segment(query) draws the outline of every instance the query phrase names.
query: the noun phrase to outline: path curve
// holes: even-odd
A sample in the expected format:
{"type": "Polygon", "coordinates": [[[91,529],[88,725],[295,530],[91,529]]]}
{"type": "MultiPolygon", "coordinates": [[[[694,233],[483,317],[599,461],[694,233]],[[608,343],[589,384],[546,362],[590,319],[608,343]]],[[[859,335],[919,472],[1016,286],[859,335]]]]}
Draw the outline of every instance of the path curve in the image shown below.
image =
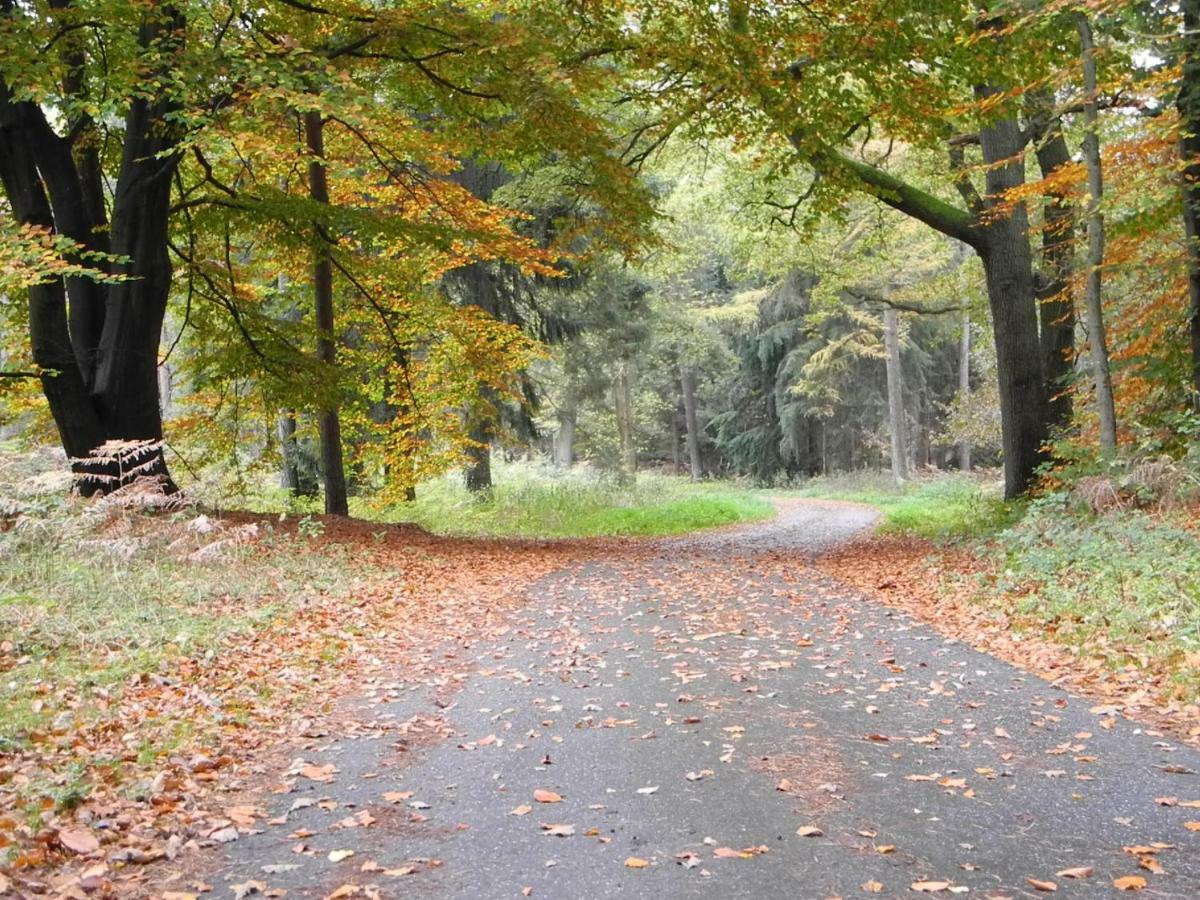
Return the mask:
{"type": "Polygon", "coordinates": [[[851,504],[787,501],[776,519],[757,525],[667,540],[615,544],[605,556],[565,568],[527,587],[528,603],[493,637],[449,650],[458,674],[370,687],[377,702],[363,706],[352,732],[309,741],[304,759],[338,769],[330,784],[280,772],[286,791],[266,798],[277,823],[222,848],[216,897],[251,879],[295,897],[352,896],[462,898],[735,898],[914,897],[914,884],[934,892],[991,898],[1043,896],[1047,881],[1066,897],[1115,897],[1114,879],[1145,879],[1147,897],[1200,898],[1200,839],[1187,823],[1200,819],[1200,755],[949,638],[823,575],[810,565],[813,556],[872,524],[874,510],[851,504]]]}

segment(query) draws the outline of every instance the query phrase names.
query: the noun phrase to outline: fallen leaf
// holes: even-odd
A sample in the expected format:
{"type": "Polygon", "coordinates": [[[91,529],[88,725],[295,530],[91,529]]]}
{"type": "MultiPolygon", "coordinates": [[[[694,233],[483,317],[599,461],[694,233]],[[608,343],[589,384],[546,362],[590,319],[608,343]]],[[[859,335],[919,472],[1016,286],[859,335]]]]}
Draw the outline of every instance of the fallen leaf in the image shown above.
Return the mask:
{"type": "Polygon", "coordinates": [[[342,861],[355,855],[355,851],[350,849],[341,849],[337,850],[329,851],[328,857],[329,861],[336,863],[342,861]]]}
{"type": "Polygon", "coordinates": [[[820,837],[824,835],[823,830],[816,826],[812,825],[805,825],[797,829],[796,834],[802,837],[820,837]]]}
{"type": "Polygon", "coordinates": [[[542,824],[542,829],[545,834],[549,836],[565,837],[572,836],[576,833],[574,824],[542,824]]]}
{"type": "Polygon", "coordinates": [[[1027,882],[1038,891],[1047,892],[1053,892],[1057,891],[1057,885],[1055,882],[1027,877],[1027,882]]]}
{"type": "Polygon", "coordinates": [[[861,887],[864,892],[871,893],[881,893],[884,889],[884,885],[877,881],[872,880],[864,883],[861,887]]]}
{"type": "Polygon", "coordinates": [[[647,860],[637,857],[629,857],[624,861],[624,865],[629,868],[639,869],[648,867],[650,864],[647,860]]]}
{"type": "Polygon", "coordinates": [[[526,815],[533,810],[529,804],[522,804],[510,811],[509,815],[520,816],[526,815]]]}
{"type": "Polygon", "coordinates": [[[548,804],[561,802],[563,798],[558,793],[551,791],[542,789],[538,789],[533,792],[533,798],[536,802],[548,804]]]}
{"type": "Polygon", "coordinates": [[[58,837],[61,844],[66,848],[76,854],[83,855],[89,854],[98,850],[100,846],[98,838],[89,830],[84,828],[77,828],[60,831],[58,837]]]}
{"type": "Polygon", "coordinates": [[[1076,867],[1064,869],[1056,872],[1057,876],[1065,878],[1076,879],[1089,878],[1094,872],[1093,867],[1088,866],[1086,867],[1076,867]]]}
{"type": "Polygon", "coordinates": [[[911,883],[911,890],[918,892],[931,893],[944,891],[949,889],[951,883],[943,881],[922,881],[911,883]]]}
{"type": "Polygon", "coordinates": [[[1115,879],[1112,884],[1116,889],[1124,891],[1139,891],[1146,887],[1147,883],[1145,879],[1139,876],[1124,876],[1115,879]]]}

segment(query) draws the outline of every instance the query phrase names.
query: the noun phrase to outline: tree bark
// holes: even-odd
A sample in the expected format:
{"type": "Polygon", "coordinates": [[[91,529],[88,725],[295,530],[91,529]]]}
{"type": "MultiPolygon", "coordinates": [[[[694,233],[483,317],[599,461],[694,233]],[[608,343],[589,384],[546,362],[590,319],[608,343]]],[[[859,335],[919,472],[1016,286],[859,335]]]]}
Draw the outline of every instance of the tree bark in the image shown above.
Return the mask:
{"type": "Polygon", "coordinates": [[[558,427],[554,441],[554,463],[557,468],[563,470],[570,469],[574,461],[574,443],[577,418],[576,410],[573,402],[568,402],[561,407],[557,413],[558,427]]]}
{"type": "Polygon", "coordinates": [[[687,444],[691,481],[700,481],[703,475],[701,462],[699,430],[697,412],[695,374],[691,367],[685,364],[680,366],[680,375],[685,415],[687,444]]]}
{"type": "MultiPolygon", "coordinates": [[[[152,99],[142,96],[131,100],[124,123],[121,162],[113,190],[111,227],[106,222],[98,156],[93,149],[77,149],[72,142],[92,127],[87,120],[72,121],[67,138],[55,133],[41,107],[30,101],[16,101],[9,85],[0,80],[0,182],[17,221],[63,234],[89,253],[115,254],[112,272],[126,278],[114,284],[100,284],[88,278],[73,277],[36,285],[28,291],[31,349],[63,447],[72,459],[84,459],[107,440],[145,444],[147,449],[133,454],[137,468],[73,463],[79,489],[86,494],[110,491],[137,477],[155,477],[165,492],[175,492],[163,452],[157,357],[172,275],[167,246],[172,176],[178,163],[179,128],[170,119],[179,106],[166,92],[152,99]]],[[[147,8],[137,39],[142,48],[154,46],[165,59],[182,46],[184,21],[177,7],[167,4],[147,8]]],[[[80,90],[81,59],[71,56],[63,89],[72,96],[80,90]]],[[[0,16],[13,15],[13,2],[0,2],[0,16]]]]}
{"type": "MultiPolygon", "coordinates": [[[[1027,213],[1023,202],[1013,202],[1006,216],[991,215],[977,227],[981,238],[977,247],[983,263],[996,347],[1005,470],[1005,497],[1012,498],[1024,493],[1036,478],[1036,470],[1046,458],[1045,444],[1049,434],[1048,394],[1043,373],[1027,213]]],[[[1016,120],[1009,117],[992,123],[980,130],[988,196],[995,201],[1008,197],[1008,193],[1024,184],[1024,164],[1022,153],[1026,141],[1016,120]]],[[[995,92],[983,89],[980,95],[987,96],[995,92]]]]}
{"type": "MultiPolygon", "coordinates": [[[[1049,425],[1053,428],[1066,428],[1070,423],[1072,412],[1072,397],[1069,388],[1075,362],[1074,352],[1076,316],[1070,285],[1074,267],[1076,209],[1068,185],[1052,182],[1043,202],[1043,226],[1041,240],[1041,266],[1036,286],[1039,313],[1043,370],[1048,390],[1049,425]]],[[[1072,163],[1071,154],[1063,133],[1061,120],[1049,114],[1054,100],[1037,92],[1033,97],[1029,127],[1041,176],[1045,180],[1052,179],[1061,168],[1072,163]]]]}
{"type": "Polygon", "coordinates": [[[626,474],[632,475],[636,472],[637,456],[635,443],[632,404],[632,392],[627,363],[622,361],[619,366],[618,376],[614,388],[616,413],[620,445],[620,467],[626,474]]]}
{"type": "Polygon", "coordinates": [[[905,419],[899,333],[899,317],[896,309],[887,305],[884,311],[884,337],[886,356],[886,366],[892,474],[897,483],[903,483],[908,477],[907,455],[905,435],[905,419]]]}
{"type": "MultiPolygon", "coordinates": [[[[314,223],[313,287],[317,332],[317,359],[325,365],[330,378],[336,380],[336,354],[331,237],[320,223],[314,223]]],[[[332,400],[323,405],[317,414],[321,448],[322,473],[326,514],[348,515],[348,493],[344,465],[336,384],[331,392],[332,400]]],[[[319,204],[329,204],[329,199],[323,137],[324,120],[319,110],[309,110],[304,115],[306,141],[310,159],[308,166],[310,197],[319,204]]]]}
{"type": "MultiPolygon", "coordinates": [[[[960,402],[967,402],[970,395],[970,379],[971,325],[969,308],[964,304],[962,322],[962,331],[960,339],[960,360],[958,377],[960,402]]],[[[972,467],[971,458],[972,447],[969,440],[963,439],[958,446],[958,459],[960,469],[964,472],[970,472],[972,467]]]]}
{"type": "Polygon", "coordinates": [[[1096,404],[1100,425],[1100,444],[1103,454],[1115,453],[1117,442],[1117,428],[1112,384],[1102,305],[1102,270],[1105,244],[1104,219],[1101,205],[1103,194],[1103,176],[1100,151],[1096,97],[1098,92],[1094,40],[1089,18],[1083,13],[1077,13],[1076,21],[1080,37],[1085,94],[1084,107],[1085,134],[1083,140],[1083,154],[1087,169],[1088,192],[1087,221],[1088,240],[1085,305],[1096,404]]]}
{"type": "Polygon", "coordinates": [[[1180,118],[1181,132],[1180,151],[1185,166],[1182,174],[1183,212],[1188,258],[1189,323],[1192,363],[1192,383],[1195,404],[1200,408],[1200,0],[1181,0],[1180,6],[1183,13],[1183,30],[1179,39],[1182,74],[1176,103],[1180,118]]]}

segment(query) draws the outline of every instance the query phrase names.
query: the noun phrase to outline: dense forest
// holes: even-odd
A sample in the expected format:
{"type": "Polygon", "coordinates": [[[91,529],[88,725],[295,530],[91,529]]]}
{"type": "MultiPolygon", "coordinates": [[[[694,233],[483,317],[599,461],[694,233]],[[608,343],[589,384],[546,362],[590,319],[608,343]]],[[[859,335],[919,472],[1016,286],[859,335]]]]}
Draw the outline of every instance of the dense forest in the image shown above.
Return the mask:
{"type": "Polygon", "coordinates": [[[165,490],[216,483],[252,492],[272,483],[345,514],[350,495],[404,503],[428,477],[459,468],[473,491],[489,489],[491,457],[543,453],[564,469],[581,460],[616,474],[648,466],[778,484],[845,470],[1004,467],[1006,495],[1019,496],[1048,471],[1077,475],[1136,459],[1185,456],[1195,444],[1200,366],[1200,53],[1193,2],[801,4],[652,2],[322,3],[5,1],[0,7],[0,258],[4,427],[11,436],[62,445],[85,495],[151,477],[165,490]]]}

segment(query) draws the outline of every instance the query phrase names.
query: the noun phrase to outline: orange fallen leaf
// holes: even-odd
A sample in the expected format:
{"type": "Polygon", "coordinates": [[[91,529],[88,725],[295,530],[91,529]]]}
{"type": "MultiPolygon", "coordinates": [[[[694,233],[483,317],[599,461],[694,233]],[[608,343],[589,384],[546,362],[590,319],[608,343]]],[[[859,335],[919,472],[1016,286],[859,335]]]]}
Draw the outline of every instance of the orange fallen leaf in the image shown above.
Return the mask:
{"type": "Polygon", "coordinates": [[[806,825],[797,829],[796,834],[802,837],[820,837],[824,835],[823,830],[816,826],[812,825],[806,825]]]}
{"type": "Polygon", "coordinates": [[[1027,881],[1035,890],[1045,892],[1053,892],[1057,891],[1057,885],[1055,882],[1027,877],[1027,881]]]}
{"type": "Polygon", "coordinates": [[[561,802],[563,798],[558,793],[551,791],[542,789],[538,789],[533,792],[533,797],[536,802],[549,804],[561,802]]]}
{"type": "Polygon", "coordinates": [[[628,857],[623,864],[627,867],[637,869],[645,868],[650,865],[647,860],[637,857],[628,857]]]}
{"type": "Polygon", "coordinates": [[[1187,830],[1195,832],[1200,830],[1200,821],[1184,821],[1184,826],[1187,830]]]}
{"type": "Polygon", "coordinates": [[[1113,883],[1113,887],[1119,890],[1126,891],[1139,891],[1145,888],[1147,884],[1146,880],[1139,876],[1125,876],[1114,879],[1113,883]]]}

